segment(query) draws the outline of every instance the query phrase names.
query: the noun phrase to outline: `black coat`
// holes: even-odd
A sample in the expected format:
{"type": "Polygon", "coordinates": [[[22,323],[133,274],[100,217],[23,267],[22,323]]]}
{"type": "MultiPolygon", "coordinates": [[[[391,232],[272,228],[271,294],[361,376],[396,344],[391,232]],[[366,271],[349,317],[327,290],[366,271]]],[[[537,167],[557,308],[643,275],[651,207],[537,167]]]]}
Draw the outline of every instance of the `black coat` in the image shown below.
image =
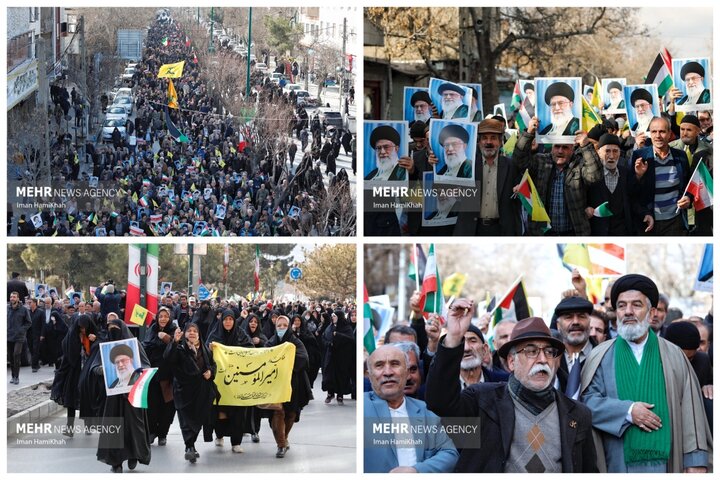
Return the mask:
{"type": "Polygon", "coordinates": [[[165,327],[161,328],[155,318],[146,332],[142,345],[147,355],[152,367],[158,367],[158,372],[153,376],[153,381],[172,379],[172,374],[170,366],[164,357],[165,350],[168,344],[159,338],[158,335],[161,331],[171,336],[171,342],[177,328],[170,320],[165,327]]]}
{"type": "Polygon", "coordinates": [[[352,393],[353,378],[355,374],[355,340],[350,322],[346,320],[342,312],[337,311],[338,319],[336,326],[330,322],[322,334],[322,339],[324,348],[323,367],[322,390],[331,393],[342,395],[352,393]]]}
{"type": "Polygon", "coordinates": [[[29,310],[25,306],[18,302],[17,308],[12,308],[8,303],[6,320],[7,322],[7,342],[24,342],[27,337],[27,331],[31,328],[32,323],[29,310]]]}
{"type": "Polygon", "coordinates": [[[295,357],[291,382],[292,393],[290,401],[283,404],[284,411],[293,411],[298,412],[310,402],[313,398],[312,390],[310,384],[307,373],[308,363],[308,354],[302,342],[294,334],[290,328],[285,333],[282,338],[278,338],[277,334],[272,337],[268,342],[267,346],[270,347],[276,346],[289,341],[295,345],[295,357]]]}
{"type": "MultiPolygon", "coordinates": [[[[483,383],[473,385],[462,391],[458,380],[464,347],[461,343],[457,348],[449,349],[440,344],[427,379],[425,401],[433,412],[442,417],[469,417],[478,418],[480,430],[480,449],[462,449],[455,472],[503,473],[510,453],[514,430],[515,408],[506,383],[483,383]]],[[[598,472],[595,448],[592,435],[591,413],[587,407],[557,392],[556,399],[560,427],[562,472],[568,473],[598,472]]]]}
{"type": "MultiPolygon", "coordinates": [[[[623,207],[623,224],[625,231],[617,234],[630,235],[635,235],[640,225],[633,226],[633,218],[640,218],[644,217],[645,212],[639,210],[639,206],[631,203],[628,188],[628,175],[635,175],[622,165],[617,166],[619,174],[618,182],[615,192],[621,195],[623,207]]],[[[603,203],[610,200],[610,193],[603,178],[600,182],[593,184],[588,187],[587,196],[588,206],[596,208],[603,203]]],[[[616,219],[613,216],[604,218],[594,217],[590,219],[591,232],[593,236],[605,236],[610,235],[611,223],[615,223],[616,219]]]]}
{"type": "MultiPolygon", "coordinates": [[[[99,343],[97,337],[94,342],[90,342],[90,351],[85,351],[80,338],[80,328],[84,327],[87,335],[93,334],[98,335],[96,327],[89,317],[81,314],[67,332],[62,342],[62,358],[60,367],[55,373],[50,398],[59,404],[67,408],[75,409],[80,407],[79,384],[83,364],[83,360],[87,361],[93,351],[98,349],[99,343]]],[[[63,327],[65,322],[59,322],[63,327]]]]}

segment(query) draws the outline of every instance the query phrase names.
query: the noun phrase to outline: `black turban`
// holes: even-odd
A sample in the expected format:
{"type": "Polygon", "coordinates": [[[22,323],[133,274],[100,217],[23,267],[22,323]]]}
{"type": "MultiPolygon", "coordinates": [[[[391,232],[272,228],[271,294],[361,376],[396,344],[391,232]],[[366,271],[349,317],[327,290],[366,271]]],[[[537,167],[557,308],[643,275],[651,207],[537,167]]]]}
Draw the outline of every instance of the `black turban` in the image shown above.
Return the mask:
{"type": "Polygon", "coordinates": [[[653,97],[647,90],[642,88],[638,88],[632,92],[630,99],[630,104],[634,107],[637,100],[645,100],[652,105],[653,101],[653,97]]]}
{"type": "Polygon", "coordinates": [[[124,355],[134,359],[134,354],[131,348],[126,344],[119,344],[112,348],[109,355],[110,360],[113,364],[116,357],[120,355],[124,355]]]}
{"type": "Polygon", "coordinates": [[[611,300],[613,308],[617,311],[617,300],[620,293],[631,290],[635,290],[640,292],[647,296],[651,303],[651,307],[657,307],[659,296],[659,292],[656,284],[649,278],[643,275],[637,274],[628,274],[617,279],[613,285],[611,292],[611,300]]]}
{"type": "Polygon", "coordinates": [[[441,84],[439,88],[438,89],[438,93],[443,94],[443,92],[448,90],[457,93],[462,96],[464,96],[466,92],[465,91],[461,86],[451,83],[446,83],[448,82],[441,84]]]}
{"type": "Polygon", "coordinates": [[[410,104],[414,107],[416,102],[419,101],[423,101],[429,104],[433,103],[432,102],[428,92],[424,90],[419,90],[421,91],[417,91],[411,96],[410,100],[410,104]]]}
{"type": "Polygon", "coordinates": [[[377,142],[381,140],[388,140],[392,142],[397,146],[401,145],[400,144],[400,135],[392,126],[383,125],[374,129],[371,134],[370,139],[370,144],[371,148],[375,149],[377,142]]]}
{"type": "Polygon", "coordinates": [[[561,96],[568,99],[569,101],[573,102],[575,97],[574,91],[567,83],[563,82],[555,82],[549,86],[545,92],[545,103],[549,105],[553,96],[561,96]]]}
{"type": "Polygon", "coordinates": [[[622,93],[623,89],[623,85],[616,81],[610,81],[607,87],[607,92],[609,93],[611,89],[615,88],[616,89],[620,90],[622,93]]]}
{"type": "Polygon", "coordinates": [[[469,139],[469,135],[466,129],[458,125],[448,125],[441,130],[439,137],[439,143],[444,146],[445,141],[449,138],[452,137],[458,138],[467,144],[469,139]]]}
{"type": "Polygon", "coordinates": [[[681,69],[680,78],[684,81],[687,74],[690,73],[695,73],[702,77],[705,77],[705,71],[703,67],[700,63],[692,61],[694,62],[689,62],[683,65],[681,69]]]}

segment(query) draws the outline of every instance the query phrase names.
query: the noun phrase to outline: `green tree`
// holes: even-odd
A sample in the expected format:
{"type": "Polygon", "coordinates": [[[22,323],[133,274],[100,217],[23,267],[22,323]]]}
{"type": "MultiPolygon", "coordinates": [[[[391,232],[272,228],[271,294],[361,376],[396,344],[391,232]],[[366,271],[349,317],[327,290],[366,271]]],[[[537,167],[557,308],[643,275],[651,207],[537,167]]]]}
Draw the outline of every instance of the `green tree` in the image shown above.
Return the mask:
{"type": "Polygon", "coordinates": [[[300,38],[302,37],[302,28],[294,21],[293,17],[280,15],[276,16],[266,15],[263,19],[264,24],[268,32],[268,43],[270,47],[276,51],[279,56],[283,56],[287,54],[292,56],[300,38]]]}

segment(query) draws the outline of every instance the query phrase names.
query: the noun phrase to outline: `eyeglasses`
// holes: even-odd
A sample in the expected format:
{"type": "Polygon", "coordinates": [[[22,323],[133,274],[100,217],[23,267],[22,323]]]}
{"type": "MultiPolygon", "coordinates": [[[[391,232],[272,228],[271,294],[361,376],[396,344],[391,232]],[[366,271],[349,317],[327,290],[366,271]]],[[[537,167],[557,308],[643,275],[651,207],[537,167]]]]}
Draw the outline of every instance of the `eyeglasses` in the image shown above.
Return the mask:
{"type": "Polygon", "coordinates": [[[562,107],[564,107],[572,102],[568,101],[558,101],[556,102],[552,102],[549,104],[551,108],[562,107]]]}
{"type": "Polygon", "coordinates": [[[455,142],[448,142],[444,143],[443,147],[446,149],[448,148],[457,149],[461,148],[464,144],[465,143],[461,141],[457,141],[455,142]]]}
{"type": "Polygon", "coordinates": [[[538,357],[541,350],[542,350],[546,358],[555,358],[560,355],[560,351],[558,348],[550,346],[540,348],[534,345],[529,345],[517,351],[517,353],[522,353],[528,358],[533,359],[538,357]]]}
{"type": "Polygon", "coordinates": [[[690,82],[690,81],[694,82],[698,82],[702,80],[703,77],[702,77],[698,75],[687,75],[684,80],[686,81],[684,82],[690,82]]]}
{"type": "Polygon", "coordinates": [[[396,146],[393,144],[383,144],[381,145],[376,145],[375,150],[378,151],[390,151],[396,146]]]}

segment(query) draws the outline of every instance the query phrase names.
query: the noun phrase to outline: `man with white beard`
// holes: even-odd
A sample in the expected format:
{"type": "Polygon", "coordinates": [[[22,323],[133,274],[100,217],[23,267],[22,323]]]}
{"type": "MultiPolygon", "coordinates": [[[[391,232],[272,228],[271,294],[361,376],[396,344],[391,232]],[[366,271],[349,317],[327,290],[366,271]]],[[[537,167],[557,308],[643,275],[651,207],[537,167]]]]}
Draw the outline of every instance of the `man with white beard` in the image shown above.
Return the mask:
{"type": "Polygon", "coordinates": [[[445,194],[443,190],[440,190],[436,198],[436,209],[430,212],[425,219],[430,220],[434,219],[437,220],[457,217],[457,212],[452,210],[456,203],[456,199],[445,194]]]}
{"type": "Polygon", "coordinates": [[[704,86],[705,69],[699,62],[689,62],[683,65],[680,75],[685,84],[686,95],[681,98],[676,104],[680,105],[708,104],[711,100],[710,91],[704,86]]]}
{"type": "Polygon", "coordinates": [[[642,133],[647,131],[654,115],[652,110],[653,98],[650,92],[642,88],[638,88],[631,93],[630,102],[635,111],[635,123],[631,126],[631,130],[637,134],[642,133]]]}
{"type": "Polygon", "coordinates": [[[427,124],[432,116],[432,101],[427,91],[425,89],[414,92],[410,99],[410,105],[412,106],[414,113],[414,120],[427,124]]]}
{"type": "Polygon", "coordinates": [[[578,118],[573,116],[573,108],[575,93],[568,83],[559,81],[552,84],[545,90],[545,103],[550,106],[551,114],[551,123],[541,130],[539,135],[562,136],[574,136],[580,129],[580,123],[578,118]]]}
{"type": "Polygon", "coordinates": [[[649,329],[649,320],[657,306],[659,295],[657,286],[650,278],[637,274],[628,274],[618,279],[611,289],[611,302],[617,314],[618,336],[595,347],[582,368],[581,400],[590,408],[595,431],[598,463],[601,472],[703,473],[708,471],[709,462],[712,457],[712,440],[703,405],[699,383],[689,362],[681,350],[649,329]]]}
{"type": "Polygon", "coordinates": [[[134,362],[133,363],[134,354],[131,348],[126,344],[120,344],[113,347],[110,352],[109,357],[111,362],[115,366],[117,377],[109,387],[110,388],[119,388],[133,385],[139,376],[141,372],[136,375],[132,375],[135,373],[134,362]]]}
{"type": "Polygon", "coordinates": [[[444,119],[467,119],[468,115],[468,106],[463,104],[463,101],[466,93],[463,87],[452,83],[447,82],[440,85],[438,92],[442,97],[442,112],[441,117],[444,119]]]}
{"type": "Polygon", "coordinates": [[[460,125],[447,125],[440,131],[439,138],[439,143],[443,147],[445,155],[445,165],[437,171],[437,175],[443,175],[461,178],[472,178],[472,163],[466,156],[466,152],[469,135],[468,131],[460,125]]]}
{"type": "Polygon", "coordinates": [[[615,110],[625,110],[625,104],[623,96],[623,86],[617,81],[610,81],[606,89],[610,96],[610,102],[604,105],[604,109],[606,110],[610,109],[615,110]]]}
{"type": "Polygon", "coordinates": [[[393,127],[386,125],[382,125],[373,130],[370,137],[370,145],[376,152],[376,167],[363,179],[367,180],[398,181],[405,180],[407,170],[398,164],[399,159],[398,155],[400,142],[401,142],[400,135],[393,127]]]}
{"type": "Polygon", "coordinates": [[[526,82],[523,87],[525,95],[524,105],[531,119],[535,114],[536,96],[534,84],[530,82],[526,82]]]}

